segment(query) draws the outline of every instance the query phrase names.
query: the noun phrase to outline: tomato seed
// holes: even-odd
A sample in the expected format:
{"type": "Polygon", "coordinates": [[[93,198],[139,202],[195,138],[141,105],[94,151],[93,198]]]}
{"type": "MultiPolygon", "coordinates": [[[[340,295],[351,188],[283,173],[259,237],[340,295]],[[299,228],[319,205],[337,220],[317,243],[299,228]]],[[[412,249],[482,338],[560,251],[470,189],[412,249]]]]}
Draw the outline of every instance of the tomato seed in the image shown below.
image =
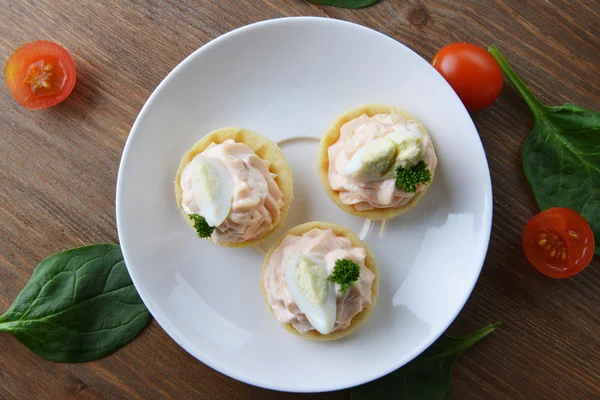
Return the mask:
{"type": "Polygon", "coordinates": [[[553,258],[553,259],[566,260],[567,257],[566,252],[566,245],[563,238],[556,232],[551,229],[546,229],[537,234],[538,240],[538,245],[544,249],[547,254],[547,256],[553,258]]]}

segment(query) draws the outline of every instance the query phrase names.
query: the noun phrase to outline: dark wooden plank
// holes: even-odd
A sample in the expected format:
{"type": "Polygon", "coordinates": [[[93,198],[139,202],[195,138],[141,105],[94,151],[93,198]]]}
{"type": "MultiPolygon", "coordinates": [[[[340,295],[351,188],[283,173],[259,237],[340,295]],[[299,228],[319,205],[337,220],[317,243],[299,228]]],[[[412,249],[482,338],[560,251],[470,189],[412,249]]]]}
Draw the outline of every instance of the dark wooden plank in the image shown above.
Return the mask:
{"type": "MultiPolygon", "coordinates": [[[[117,241],[114,207],[116,175],[121,152],[134,119],[152,90],[179,61],[208,41],[232,29],[260,20],[293,15],[313,15],[343,19],[366,25],[403,42],[429,60],[442,45],[458,41],[497,45],[540,99],[551,104],[570,102],[600,111],[600,14],[597,0],[552,1],[519,1],[383,0],[375,6],[361,10],[345,10],[311,4],[300,0],[199,0],[159,1],[131,0],[104,2],[55,0],[21,1],[4,0],[0,5],[0,63],[4,63],[12,51],[26,42],[41,39],[56,41],[71,51],[78,68],[78,82],[73,94],[58,107],[33,112],[16,105],[8,93],[4,79],[0,83],[0,235],[0,311],[7,308],[28,279],[35,264],[56,251],[86,243],[117,241]]],[[[449,331],[455,334],[466,333],[495,320],[505,321],[502,329],[468,352],[456,365],[450,399],[600,398],[600,263],[597,256],[591,266],[575,278],[559,281],[543,277],[527,264],[519,242],[524,223],[538,211],[522,170],[519,152],[532,126],[532,118],[515,92],[508,87],[493,106],[472,115],[487,153],[493,182],[495,214],[489,253],[480,279],[467,305],[449,331]]],[[[135,342],[106,359],[86,364],[52,364],[33,355],[9,335],[0,334],[0,398],[263,398],[348,398],[348,391],[317,395],[286,394],[251,387],[213,371],[183,351],[154,322],[135,342]]]]}

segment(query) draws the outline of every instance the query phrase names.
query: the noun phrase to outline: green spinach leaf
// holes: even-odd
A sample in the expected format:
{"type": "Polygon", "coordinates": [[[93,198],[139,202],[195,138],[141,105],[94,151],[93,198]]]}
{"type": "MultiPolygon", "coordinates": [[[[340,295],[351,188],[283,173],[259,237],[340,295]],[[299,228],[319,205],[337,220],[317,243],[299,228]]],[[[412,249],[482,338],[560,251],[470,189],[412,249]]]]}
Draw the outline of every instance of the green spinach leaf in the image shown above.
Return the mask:
{"type": "Polygon", "coordinates": [[[455,338],[444,335],[418,357],[405,366],[386,376],[375,381],[351,389],[351,400],[391,399],[398,400],[444,400],[450,385],[452,367],[457,358],[467,349],[496,329],[501,323],[497,322],[467,336],[455,338]]]}
{"type": "Polygon", "coordinates": [[[60,362],[86,362],[107,356],[135,338],[150,320],[151,316],[136,291],[126,269],[120,247],[115,244],[100,244],[73,249],[58,253],[44,260],[36,267],[30,280],[7,312],[0,317],[0,330],[10,333],[37,355],[50,360],[60,362]]]}
{"type": "Polygon", "coordinates": [[[596,240],[595,254],[600,254],[600,113],[570,104],[559,106],[546,106],[535,97],[509,65],[495,46],[491,46],[489,52],[497,60],[505,75],[527,103],[534,117],[534,126],[524,145],[522,159],[525,174],[532,188],[538,204],[542,210],[552,207],[565,207],[577,211],[588,221],[594,233],[596,240]]]}
{"type": "Polygon", "coordinates": [[[344,8],[354,9],[366,7],[375,4],[381,0],[309,0],[310,2],[323,5],[329,5],[337,7],[344,8]]]}

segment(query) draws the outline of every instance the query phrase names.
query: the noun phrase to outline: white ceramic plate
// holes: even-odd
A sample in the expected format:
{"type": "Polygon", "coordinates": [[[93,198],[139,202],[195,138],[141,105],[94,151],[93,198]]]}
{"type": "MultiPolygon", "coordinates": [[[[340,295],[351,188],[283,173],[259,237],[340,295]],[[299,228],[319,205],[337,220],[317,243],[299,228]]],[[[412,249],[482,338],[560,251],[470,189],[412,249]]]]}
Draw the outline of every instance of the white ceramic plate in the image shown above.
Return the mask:
{"type": "MultiPolygon", "coordinates": [[[[202,362],[231,377],[260,387],[297,392],[327,391],[354,386],[385,375],[409,362],[441,335],[461,310],[479,275],[489,242],[492,212],[492,191],[486,159],[475,126],[454,92],[426,61],[396,40],[361,26],[332,19],[289,18],[261,22],[230,32],[202,47],[177,66],[152,94],[136,120],[126,144],[118,176],[116,209],[119,237],[129,272],[141,297],[159,324],[177,343],[202,362]],[[265,306],[260,287],[262,257],[253,248],[226,249],[197,238],[179,213],[172,186],[181,155],[204,134],[224,126],[243,126],[278,141],[293,170],[295,199],[288,219],[276,237],[292,226],[312,220],[324,220],[342,224],[364,234],[376,257],[380,270],[380,291],[376,307],[363,328],[343,340],[319,343],[303,339],[284,331],[265,306]],[[365,225],[365,219],[346,215],[329,200],[317,179],[316,158],[319,137],[340,113],[367,102],[399,106],[420,119],[432,134],[439,160],[434,183],[417,208],[389,222],[382,239],[378,236],[379,224],[365,225]]],[[[260,245],[266,250],[275,238],[260,245]]]]}

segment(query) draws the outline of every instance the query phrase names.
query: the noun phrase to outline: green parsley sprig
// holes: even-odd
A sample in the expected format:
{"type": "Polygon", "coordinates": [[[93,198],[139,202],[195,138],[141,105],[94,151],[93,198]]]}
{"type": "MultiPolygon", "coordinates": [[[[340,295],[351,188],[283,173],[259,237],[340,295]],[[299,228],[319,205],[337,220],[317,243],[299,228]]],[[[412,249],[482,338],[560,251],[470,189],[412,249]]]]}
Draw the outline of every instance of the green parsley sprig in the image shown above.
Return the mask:
{"type": "Polygon", "coordinates": [[[207,238],[211,236],[214,229],[214,227],[212,227],[206,222],[205,218],[198,214],[190,214],[189,217],[194,223],[194,228],[199,238],[207,238]]]}
{"type": "Polygon", "coordinates": [[[424,161],[420,161],[412,167],[407,169],[399,166],[396,170],[396,186],[408,193],[416,193],[417,185],[423,183],[430,183],[431,179],[431,174],[427,167],[427,165],[424,161]]]}
{"type": "Polygon", "coordinates": [[[340,292],[345,293],[348,288],[356,283],[359,277],[360,271],[360,267],[354,262],[350,260],[346,259],[338,259],[335,264],[334,269],[332,273],[328,278],[328,280],[337,283],[341,284],[340,292]]]}

